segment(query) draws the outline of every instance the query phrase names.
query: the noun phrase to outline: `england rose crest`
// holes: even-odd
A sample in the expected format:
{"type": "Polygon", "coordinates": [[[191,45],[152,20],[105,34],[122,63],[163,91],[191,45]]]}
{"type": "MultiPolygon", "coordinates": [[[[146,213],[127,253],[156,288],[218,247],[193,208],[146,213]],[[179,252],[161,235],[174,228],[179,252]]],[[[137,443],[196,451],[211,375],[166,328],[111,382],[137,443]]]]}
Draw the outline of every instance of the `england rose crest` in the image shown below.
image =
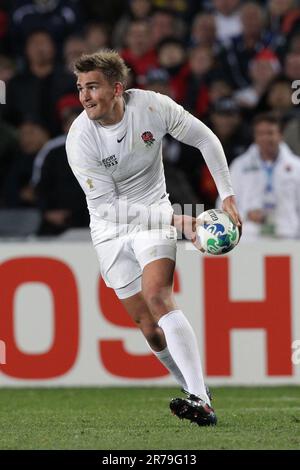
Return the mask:
{"type": "Polygon", "coordinates": [[[141,136],[142,140],[143,140],[147,147],[149,147],[153,144],[155,140],[152,133],[149,131],[145,131],[141,136]]]}

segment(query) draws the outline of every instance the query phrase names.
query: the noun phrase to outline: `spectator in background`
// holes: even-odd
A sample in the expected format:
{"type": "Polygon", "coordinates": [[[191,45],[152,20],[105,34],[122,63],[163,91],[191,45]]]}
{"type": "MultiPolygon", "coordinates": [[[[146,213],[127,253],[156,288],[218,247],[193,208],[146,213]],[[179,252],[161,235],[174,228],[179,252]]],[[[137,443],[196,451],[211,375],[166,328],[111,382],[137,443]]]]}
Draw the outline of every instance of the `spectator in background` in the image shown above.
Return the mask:
{"type": "MultiPolygon", "coordinates": [[[[298,55],[300,54],[300,32],[298,32],[293,35],[289,44],[289,47],[288,52],[298,55]]],[[[300,20],[299,23],[300,25],[300,20]]]]}
{"type": "Polygon", "coordinates": [[[247,149],[251,142],[251,134],[247,125],[243,121],[240,108],[236,102],[232,97],[224,97],[215,102],[210,109],[209,119],[210,127],[217,136],[221,142],[229,165],[238,156],[247,149]]]}
{"type": "Polygon", "coordinates": [[[280,71],[281,67],[279,60],[272,50],[268,49],[263,49],[259,52],[258,52],[249,64],[249,73],[251,84],[244,88],[237,90],[234,94],[235,98],[241,107],[248,109],[254,109],[265,94],[270,83],[276,77],[280,71]]]}
{"type": "Polygon", "coordinates": [[[14,163],[17,156],[18,144],[17,136],[15,130],[11,127],[6,124],[0,117],[0,207],[4,205],[3,198],[3,192],[5,180],[11,168],[14,163]]]}
{"type": "Polygon", "coordinates": [[[11,11],[10,24],[10,32],[12,36],[13,45],[17,54],[22,52],[25,41],[29,34],[38,29],[43,29],[48,31],[57,42],[60,45],[69,34],[77,33],[81,30],[82,24],[82,14],[80,6],[81,2],[76,2],[69,0],[18,0],[13,3],[11,11]]]}
{"type": "MultiPolygon", "coordinates": [[[[59,114],[75,90],[73,76],[69,74],[74,59],[83,52],[92,52],[111,45],[110,35],[113,30],[114,46],[124,45],[122,54],[131,69],[129,87],[153,87],[164,94],[169,94],[201,119],[208,120],[210,108],[222,98],[232,96],[242,108],[243,124],[249,128],[250,118],[260,110],[274,110],[285,119],[284,137],[295,152],[299,154],[299,106],[291,105],[291,81],[300,79],[300,19],[299,1],[287,0],[264,0],[259,2],[240,0],[105,0],[100,2],[72,0],[16,0],[12,8],[7,0],[0,1],[0,79],[7,83],[6,106],[0,106],[0,114],[4,114],[0,131],[6,123],[17,126],[29,117],[47,126],[53,136],[61,134],[59,114]],[[221,23],[224,27],[224,42],[220,42],[216,32],[221,23]],[[7,28],[10,11],[11,25],[16,29],[8,36],[7,28]],[[9,43],[12,36],[14,40],[26,38],[13,46],[9,43]],[[185,21],[189,17],[191,31],[185,30],[185,21]],[[278,75],[280,58],[284,76],[278,75]],[[85,20],[85,12],[89,20],[82,29],[82,24],[85,20]],[[183,38],[187,41],[188,49],[183,46],[183,38]],[[198,15],[190,18],[190,11],[198,15]],[[265,28],[267,24],[271,25],[268,32],[265,28]],[[127,24],[129,29],[122,35],[127,24]],[[58,65],[60,59],[66,63],[58,65]],[[9,53],[15,50],[18,55],[9,53]]],[[[170,140],[165,145],[165,152],[173,166],[183,171],[198,197],[208,204],[213,205],[214,184],[202,171],[200,155],[186,159],[186,153],[192,154],[191,149],[179,148],[170,140]],[[202,191],[200,180],[208,190],[202,191]]],[[[224,135],[234,119],[231,115],[223,128],[224,135]]],[[[4,166],[9,163],[4,156],[4,166]]],[[[6,148],[5,137],[2,148],[6,148]]],[[[227,157],[231,159],[230,149],[227,157]]]]}
{"type": "Polygon", "coordinates": [[[186,93],[184,99],[184,107],[197,117],[201,119],[205,116],[208,110],[209,102],[208,88],[210,81],[214,79],[217,73],[217,67],[212,49],[202,46],[196,46],[190,50],[189,65],[189,72],[186,81],[187,82],[186,89],[186,93]]]}
{"type": "Polygon", "coordinates": [[[264,235],[286,238],[300,238],[300,158],[294,155],[288,146],[283,142],[280,121],[271,114],[257,115],[254,121],[254,142],[244,154],[234,160],[231,166],[231,174],[239,209],[243,219],[243,239],[257,238],[264,235]]]}
{"type": "Polygon", "coordinates": [[[103,23],[111,25],[115,23],[126,12],[127,8],[127,1],[121,0],[102,0],[98,1],[92,0],[84,0],[84,3],[82,0],[82,8],[84,8],[87,17],[92,19],[95,21],[100,21],[103,23]]]}
{"type": "Polygon", "coordinates": [[[292,94],[293,90],[290,82],[285,76],[278,76],[270,83],[265,95],[261,102],[258,106],[258,110],[269,111],[273,112],[282,122],[286,123],[295,115],[296,109],[292,102],[292,94]]]}
{"type": "Polygon", "coordinates": [[[234,90],[230,82],[230,81],[227,80],[220,76],[217,76],[211,80],[210,81],[208,89],[208,98],[210,105],[212,105],[222,98],[231,97],[233,94],[234,90]]]}
{"type": "MultiPolygon", "coordinates": [[[[5,87],[4,94],[6,94],[6,88],[9,81],[11,80],[15,73],[15,66],[12,60],[8,57],[4,55],[0,55],[0,81],[2,81],[5,83],[5,87]]],[[[3,92],[3,88],[1,91],[0,89],[0,120],[4,112],[4,106],[2,106],[2,101],[4,97],[2,96],[3,92]]]]}
{"type": "Polygon", "coordinates": [[[225,42],[229,39],[242,33],[242,25],[240,17],[240,0],[211,0],[214,8],[214,15],[216,23],[216,29],[217,39],[221,42],[225,42]]]}
{"type": "Polygon", "coordinates": [[[268,16],[269,20],[267,25],[269,30],[276,35],[279,51],[283,53],[286,50],[293,35],[296,31],[300,31],[300,12],[299,3],[295,0],[268,0],[267,6],[268,8],[268,16]]]}
{"type": "Polygon", "coordinates": [[[113,30],[112,37],[112,43],[115,48],[120,49],[125,46],[124,42],[124,38],[131,22],[133,21],[146,20],[149,18],[152,8],[152,0],[129,0],[128,5],[128,10],[118,21],[115,26],[113,30]]]}
{"type": "Polygon", "coordinates": [[[7,87],[7,103],[4,112],[4,117],[14,125],[18,125],[26,119],[28,114],[45,123],[53,136],[59,132],[57,120],[55,114],[55,104],[58,98],[75,87],[74,83],[70,80],[71,74],[56,65],[56,50],[55,45],[49,33],[40,30],[31,33],[26,42],[25,49],[26,59],[27,63],[24,71],[20,72],[11,79],[7,87]]]}
{"type": "Polygon", "coordinates": [[[263,9],[257,3],[251,2],[247,2],[240,8],[241,20],[243,29],[240,35],[236,36],[226,43],[220,54],[221,59],[224,71],[226,77],[230,77],[234,86],[239,89],[248,87],[251,82],[249,74],[249,64],[254,58],[258,52],[268,46],[271,41],[271,36],[265,30],[263,9]]]}
{"type": "Polygon", "coordinates": [[[280,118],[284,120],[289,117],[289,116],[294,109],[291,98],[292,90],[290,82],[284,78],[277,77],[271,84],[268,91],[267,96],[267,105],[270,111],[278,112],[280,118]]]}
{"type": "Polygon", "coordinates": [[[34,188],[37,199],[37,205],[41,211],[42,215],[42,222],[39,231],[39,235],[57,235],[72,227],[87,227],[89,224],[89,218],[87,210],[85,197],[72,172],[68,163],[65,147],[66,135],[73,121],[82,110],[77,96],[68,96],[61,99],[59,103],[59,115],[62,122],[62,126],[64,134],[48,141],[43,147],[35,158],[31,181],[34,188]]]}
{"type": "MultiPolygon", "coordinates": [[[[173,12],[177,17],[181,17],[185,20],[189,14],[191,8],[191,4],[192,4],[194,0],[152,0],[152,3],[155,9],[167,9],[173,12]]],[[[199,0],[196,0],[197,4],[199,0]]]]}
{"type": "Polygon", "coordinates": [[[173,98],[172,90],[170,84],[170,77],[166,69],[162,68],[155,68],[149,70],[146,76],[145,89],[147,89],[159,93],[164,94],[173,98]]]}
{"type": "Polygon", "coordinates": [[[86,25],[84,32],[84,37],[87,49],[87,53],[93,53],[97,51],[102,48],[109,47],[109,29],[107,25],[103,23],[97,22],[91,22],[86,25]]]}
{"type": "Polygon", "coordinates": [[[292,8],[289,9],[285,15],[283,19],[282,26],[282,30],[283,34],[287,37],[287,41],[289,44],[289,41],[295,34],[300,32],[300,7],[299,0],[294,0],[293,3],[292,8]]]}
{"type": "Polygon", "coordinates": [[[10,52],[10,48],[8,30],[8,16],[9,18],[8,12],[10,7],[9,2],[8,0],[2,0],[0,3],[0,54],[3,54],[8,55],[10,52]]]}
{"type": "Polygon", "coordinates": [[[209,13],[200,13],[196,15],[193,21],[190,35],[189,42],[192,47],[199,45],[213,49],[214,53],[218,53],[220,48],[220,44],[217,38],[216,31],[216,21],[214,15],[209,13]]]}
{"type": "Polygon", "coordinates": [[[177,38],[182,39],[185,34],[185,25],[183,21],[176,17],[175,13],[171,10],[165,9],[156,9],[152,14],[150,18],[150,26],[152,46],[154,48],[164,39],[175,35],[177,38]]]}
{"type": "Polygon", "coordinates": [[[182,103],[186,94],[187,79],[189,72],[189,67],[187,63],[187,58],[185,48],[183,42],[176,38],[172,37],[171,38],[167,38],[161,41],[157,47],[157,54],[159,66],[167,71],[170,78],[170,84],[172,96],[175,101],[182,103]]]}
{"type": "MultiPolygon", "coordinates": [[[[234,99],[230,97],[225,97],[220,99],[211,105],[208,124],[211,129],[218,137],[223,147],[228,163],[229,165],[237,156],[246,151],[251,142],[251,136],[248,128],[242,120],[240,109],[234,99]]],[[[213,180],[205,164],[201,169],[200,184],[207,205],[213,208],[217,195],[217,191],[213,180]]]]}
{"type": "Polygon", "coordinates": [[[87,44],[83,36],[76,35],[72,35],[67,38],[64,43],[63,50],[63,54],[64,64],[68,72],[73,72],[73,65],[75,61],[83,54],[88,52],[87,44]]]}
{"type": "Polygon", "coordinates": [[[273,47],[283,64],[286,54],[291,50],[290,47],[293,36],[298,32],[300,32],[300,6],[298,0],[273,0],[268,2],[267,16],[268,20],[267,26],[269,30],[273,35],[275,39],[273,47]]]}
{"type": "Polygon", "coordinates": [[[9,172],[6,176],[4,184],[4,206],[8,208],[35,207],[36,203],[32,185],[31,184],[31,178],[34,158],[38,152],[48,140],[50,136],[48,131],[44,124],[37,120],[29,118],[21,124],[19,128],[19,148],[17,156],[9,172]]]}
{"type": "Polygon", "coordinates": [[[7,84],[11,78],[15,75],[15,65],[11,59],[10,57],[4,55],[0,55],[0,80],[5,82],[7,84]]]}
{"type": "Polygon", "coordinates": [[[148,22],[139,20],[141,21],[135,21],[130,24],[125,39],[126,48],[121,51],[121,56],[129,67],[132,68],[136,76],[137,82],[142,87],[145,81],[145,76],[149,69],[157,67],[158,63],[156,53],[152,46],[151,37],[152,33],[148,22]]]}
{"type": "Polygon", "coordinates": [[[292,82],[292,81],[300,79],[300,53],[297,53],[291,52],[286,55],[284,65],[284,72],[287,78],[292,82]]]}

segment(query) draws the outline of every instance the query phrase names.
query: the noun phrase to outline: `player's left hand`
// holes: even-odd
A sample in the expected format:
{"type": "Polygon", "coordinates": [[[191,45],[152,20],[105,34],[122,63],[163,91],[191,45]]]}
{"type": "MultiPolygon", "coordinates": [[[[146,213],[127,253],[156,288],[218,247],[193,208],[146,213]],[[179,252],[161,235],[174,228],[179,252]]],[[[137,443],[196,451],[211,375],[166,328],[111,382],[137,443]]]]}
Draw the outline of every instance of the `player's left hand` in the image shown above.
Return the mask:
{"type": "Polygon", "coordinates": [[[241,236],[242,230],[242,221],[237,208],[234,196],[229,196],[223,200],[222,208],[230,217],[233,223],[239,227],[240,234],[241,236]]]}

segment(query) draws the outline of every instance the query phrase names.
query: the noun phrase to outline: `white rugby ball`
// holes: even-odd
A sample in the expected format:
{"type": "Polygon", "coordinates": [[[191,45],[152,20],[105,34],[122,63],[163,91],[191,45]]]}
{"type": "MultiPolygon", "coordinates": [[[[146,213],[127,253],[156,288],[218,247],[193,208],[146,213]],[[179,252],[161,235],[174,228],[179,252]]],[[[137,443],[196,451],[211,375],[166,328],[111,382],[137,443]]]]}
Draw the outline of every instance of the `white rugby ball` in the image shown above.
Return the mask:
{"type": "Polygon", "coordinates": [[[239,229],[232,221],[227,213],[219,209],[211,209],[204,212],[197,217],[196,234],[196,241],[195,246],[205,253],[216,255],[219,255],[227,253],[233,249],[238,244],[240,237],[239,229]]]}

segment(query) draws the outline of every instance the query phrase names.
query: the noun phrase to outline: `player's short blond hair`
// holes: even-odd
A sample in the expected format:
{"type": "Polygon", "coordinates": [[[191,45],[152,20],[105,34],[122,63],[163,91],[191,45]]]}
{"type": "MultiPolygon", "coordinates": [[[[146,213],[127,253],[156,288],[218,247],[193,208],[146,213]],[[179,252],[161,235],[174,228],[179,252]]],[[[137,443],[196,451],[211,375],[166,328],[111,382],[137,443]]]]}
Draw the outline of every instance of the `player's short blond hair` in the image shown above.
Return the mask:
{"type": "Polygon", "coordinates": [[[128,76],[130,69],[126,65],[124,61],[120,55],[116,51],[109,49],[102,49],[96,53],[90,54],[83,54],[80,58],[75,61],[74,66],[74,73],[77,74],[96,70],[100,70],[107,79],[112,84],[119,82],[125,86],[127,81],[128,76]]]}

